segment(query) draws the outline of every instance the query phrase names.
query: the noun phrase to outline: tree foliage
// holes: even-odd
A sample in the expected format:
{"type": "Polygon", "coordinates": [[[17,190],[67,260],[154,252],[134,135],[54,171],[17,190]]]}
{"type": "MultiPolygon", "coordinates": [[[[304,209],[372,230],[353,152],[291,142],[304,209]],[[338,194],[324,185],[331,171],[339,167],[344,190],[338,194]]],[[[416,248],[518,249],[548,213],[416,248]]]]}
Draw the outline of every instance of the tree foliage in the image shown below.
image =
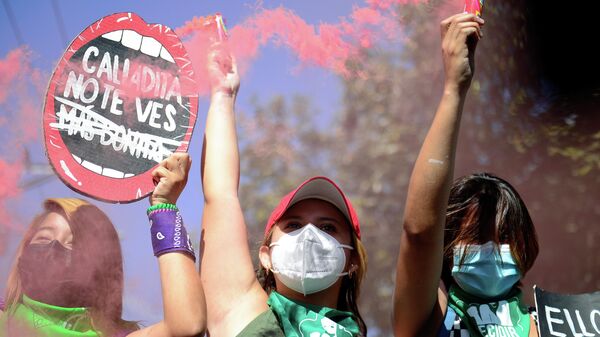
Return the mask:
{"type": "MultiPolygon", "coordinates": [[[[369,269],[360,300],[361,309],[372,336],[389,336],[394,273],[402,224],[402,215],[410,173],[419,148],[440,98],[443,80],[438,21],[450,12],[444,1],[432,1],[427,5],[406,5],[398,8],[398,19],[406,33],[406,38],[400,45],[364,51],[364,58],[352,64],[362,76],[340,79],[343,87],[343,106],[334,114],[331,124],[323,125],[326,119],[316,113],[309,99],[298,96],[289,101],[278,95],[265,103],[255,100],[253,112],[240,114],[242,176],[240,193],[252,238],[261,238],[266,219],[280,198],[310,175],[327,175],[339,182],[357,208],[369,257],[369,269]]],[[[479,171],[493,172],[510,181],[525,200],[537,228],[541,251],[536,264],[525,280],[526,296],[532,304],[531,285],[536,284],[553,291],[573,293],[600,289],[600,261],[597,257],[600,228],[598,224],[600,192],[600,132],[595,114],[598,97],[586,92],[568,95],[554,89],[553,84],[545,79],[536,61],[526,3],[519,0],[503,0],[486,3],[484,37],[478,46],[476,73],[464,112],[457,159],[457,176],[479,171]]]]}

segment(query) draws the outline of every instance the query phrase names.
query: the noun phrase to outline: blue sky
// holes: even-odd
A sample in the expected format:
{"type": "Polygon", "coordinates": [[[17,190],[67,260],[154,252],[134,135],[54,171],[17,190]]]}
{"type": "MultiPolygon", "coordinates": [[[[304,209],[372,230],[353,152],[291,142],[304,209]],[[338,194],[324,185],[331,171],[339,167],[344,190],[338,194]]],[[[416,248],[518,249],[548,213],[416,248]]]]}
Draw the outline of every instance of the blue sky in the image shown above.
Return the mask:
{"type": "MultiPolygon", "coordinates": [[[[233,26],[253,14],[257,3],[249,1],[95,1],[27,1],[5,0],[0,11],[0,58],[4,58],[8,52],[19,46],[17,34],[32,53],[33,65],[49,74],[71,40],[90,24],[99,18],[118,12],[135,12],[147,21],[165,24],[173,28],[179,27],[195,16],[204,16],[220,11],[226,19],[229,27],[233,26]],[[6,3],[12,11],[18,33],[15,32],[6,11],[6,3]],[[56,14],[56,8],[62,18],[64,35],[60,34],[61,29],[56,14]]],[[[124,315],[126,319],[139,320],[147,324],[154,323],[162,318],[160,283],[156,261],[152,253],[145,210],[148,205],[146,199],[132,204],[116,205],[94,202],[108,214],[119,231],[124,254],[126,283],[124,315]]],[[[325,117],[338,108],[340,101],[340,82],[335,75],[326,70],[312,67],[304,67],[298,72],[299,63],[295,56],[286,49],[268,45],[262,49],[249,71],[242,79],[242,87],[238,101],[238,110],[250,110],[250,97],[257,94],[263,102],[275,95],[282,94],[288,96],[299,94],[311,97],[318,111],[323,112],[325,117]]],[[[188,186],[180,198],[179,204],[187,226],[196,243],[200,232],[201,211],[203,203],[199,176],[201,144],[207,100],[201,100],[199,109],[200,113],[190,148],[194,161],[188,186]]],[[[264,1],[261,6],[268,8],[283,6],[292,10],[309,23],[337,22],[339,17],[350,14],[353,5],[361,5],[361,2],[337,0],[320,1],[305,0],[301,1],[264,1]]],[[[21,199],[11,202],[11,208],[24,228],[39,209],[43,200],[50,197],[81,197],[53,176],[47,182],[25,191],[21,199]]],[[[0,257],[0,285],[4,285],[16,246],[20,239],[19,235],[11,233],[6,253],[0,257]]],[[[42,140],[27,145],[33,162],[46,164],[42,140]]],[[[42,106],[40,106],[40,121],[31,121],[41,126],[42,106]]],[[[1,109],[0,114],[9,114],[1,109]]],[[[10,126],[2,125],[0,129],[10,126]]]]}

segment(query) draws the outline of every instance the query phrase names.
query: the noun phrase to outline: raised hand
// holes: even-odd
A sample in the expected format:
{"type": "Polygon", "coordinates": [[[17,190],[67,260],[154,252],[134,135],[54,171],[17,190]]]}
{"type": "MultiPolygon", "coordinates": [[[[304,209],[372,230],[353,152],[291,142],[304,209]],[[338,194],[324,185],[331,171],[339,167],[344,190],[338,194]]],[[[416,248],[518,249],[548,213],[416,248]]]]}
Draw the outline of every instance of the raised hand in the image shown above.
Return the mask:
{"type": "Polygon", "coordinates": [[[152,173],[156,186],[150,198],[150,204],[153,205],[162,203],[175,204],[177,200],[184,188],[187,182],[188,176],[192,161],[190,157],[187,153],[173,153],[170,157],[162,161],[156,169],[152,173]]]}
{"type": "Polygon", "coordinates": [[[222,44],[214,44],[208,56],[207,67],[211,85],[211,91],[213,95],[217,93],[223,93],[235,97],[239,89],[240,83],[240,78],[238,74],[237,66],[234,58],[222,44]]]}
{"type": "Polygon", "coordinates": [[[481,28],[485,21],[474,14],[466,13],[462,13],[450,17],[442,21],[440,25],[442,41],[442,51],[446,78],[445,87],[452,89],[458,89],[458,93],[465,94],[469,87],[474,73],[474,54],[477,43],[482,37],[481,28]]]}

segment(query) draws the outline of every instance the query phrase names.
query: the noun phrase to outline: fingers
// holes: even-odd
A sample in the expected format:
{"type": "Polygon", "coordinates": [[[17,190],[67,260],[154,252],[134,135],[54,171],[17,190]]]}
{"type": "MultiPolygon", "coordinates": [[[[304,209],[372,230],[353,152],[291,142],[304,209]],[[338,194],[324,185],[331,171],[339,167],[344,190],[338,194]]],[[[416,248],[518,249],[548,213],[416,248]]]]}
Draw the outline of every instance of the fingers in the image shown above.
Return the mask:
{"type": "Polygon", "coordinates": [[[191,157],[186,153],[174,153],[159,164],[152,172],[153,181],[156,186],[150,198],[150,202],[152,205],[162,203],[166,203],[175,204],[179,196],[185,187],[190,169],[191,165],[191,157]]]}
{"type": "Polygon", "coordinates": [[[162,161],[152,173],[153,179],[158,180],[163,177],[170,177],[174,175],[179,176],[183,180],[187,179],[188,174],[191,166],[191,157],[186,153],[174,153],[166,159],[162,161]]]}
{"type": "Polygon", "coordinates": [[[441,21],[440,26],[440,31],[443,37],[444,35],[449,29],[451,25],[451,23],[459,17],[464,15],[464,13],[460,13],[449,17],[441,21]]]}
{"type": "Polygon", "coordinates": [[[226,97],[235,98],[239,89],[240,84],[237,63],[226,43],[214,43],[208,53],[208,57],[206,66],[208,71],[209,81],[212,95],[218,95],[225,94],[226,97]]]}
{"type": "Polygon", "coordinates": [[[440,24],[440,28],[442,37],[442,54],[444,61],[444,66],[446,73],[446,84],[458,89],[464,94],[468,90],[474,71],[474,55],[475,49],[479,40],[482,36],[481,28],[484,23],[482,19],[471,13],[460,13],[443,20],[440,24]]]}
{"type": "Polygon", "coordinates": [[[162,161],[159,165],[164,166],[170,170],[172,170],[183,167],[187,166],[191,160],[189,154],[181,152],[174,152],[166,159],[162,161]]]}
{"type": "Polygon", "coordinates": [[[464,47],[467,40],[470,40],[468,44],[471,52],[472,52],[478,41],[482,36],[481,26],[483,25],[483,20],[474,14],[466,13],[461,13],[444,20],[441,22],[442,38],[442,48],[444,52],[451,55],[456,54],[461,54],[469,52],[464,47]],[[476,38],[469,39],[469,36],[473,36],[476,38]]]}
{"type": "Polygon", "coordinates": [[[453,30],[448,36],[451,37],[451,40],[459,40],[462,42],[466,41],[466,37],[472,35],[476,35],[479,40],[482,36],[481,28],[479,24],[475,22],[462,22],[457,24],[453,30]]]}
{"type": "Polygon", "coordinates": [[[444,40],[448,39],[451,41],[460,40],[458,41],[464,42],[466,36],[468,36],[472,34],[476,34],[478,40],[482,37],[481,27],[479,23],[471,21],[466,22],[461,22],[453,23],[450,28],[445,37],[444,40]]]}
{"type": "Polygon", "coordinates": [[[159,184],[162,181],[170,176],[170,172],[166,167],[159,165],[157,168],[152,171],[151,175],[152,175],[155,186],[159,184]]]}
{"type": "Polygon", "coordinates": [[[223,74],[233,73],[237,73],[237,66],[233,57],[225,48],[221,48],[220,44],[214,44],[215,48],[211,48],[208,56],[209,66],[223,74]]]}
{"type": "Polygon", "coordinates": [[[440,22],[440,28],[442,39],[451,31],[453,31],[459,24],[463,23],[467,23],[469,22],[478,24],[480,26],[484,25],[485,21],[481,18],[473,14],[469,13],[461,13],[452,16],[440,22]]]}

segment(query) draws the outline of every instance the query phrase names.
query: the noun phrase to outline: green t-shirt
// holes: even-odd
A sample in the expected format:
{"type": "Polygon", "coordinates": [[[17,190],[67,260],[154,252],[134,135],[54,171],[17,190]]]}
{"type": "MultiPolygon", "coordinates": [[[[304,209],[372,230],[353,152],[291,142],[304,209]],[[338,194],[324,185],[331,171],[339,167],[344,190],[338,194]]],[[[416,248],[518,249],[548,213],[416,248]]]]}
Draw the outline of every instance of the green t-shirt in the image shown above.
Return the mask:
{"type": "Polygon", "coordinates": [[[256,318],[244,328],[244,330],[237,337],[266,336],[307,337],[354,337],[360,335],[360,331],[353,314],[350,312],[342,311],[322,306],[313,305],[292,300],[274,291],[271,293],[267,302],[270,308],[256,318]]]}
{"type": "Polygon", "coordinates": [[[270,308],[258,316],[243,329],[237,336],[240,337],[251,337],[255,336],[276,337],[285,337],[284,333],[277,318],[270,308]]]}
{"type": "Polygon", "coordinates": [[[50,305],[33,300],[24,295],[22,303],[17,304],[16,308],[5,308],[5,311],[0,313],[0,337],[100,337],[100,334],[95,331],[92,327],[90,317],[86,308],[66,308],[50,305]]]}

